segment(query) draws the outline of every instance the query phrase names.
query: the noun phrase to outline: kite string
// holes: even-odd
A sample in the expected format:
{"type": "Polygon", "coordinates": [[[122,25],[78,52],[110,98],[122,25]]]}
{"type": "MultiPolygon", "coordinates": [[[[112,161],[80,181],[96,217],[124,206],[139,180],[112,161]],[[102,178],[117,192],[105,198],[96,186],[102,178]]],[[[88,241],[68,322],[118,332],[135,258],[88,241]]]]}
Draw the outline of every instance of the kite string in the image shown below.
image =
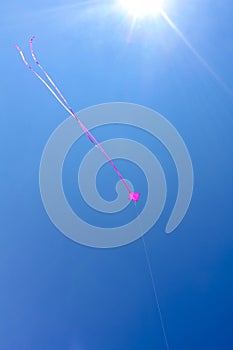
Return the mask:
{"type": "MultiPolygon", "coordinates": [[[[157,290],[156,285],[155,278],[153,274],[150,260],[148,251],[144,237],[143,235],[142,237],[143,247],[144,249],[146,260],[148,268],[151,281],[155,299],[157,308],[158,309],[159,317],[163,334],[164,339],[166,347],[167,350],[169,350],[169,347],[166,332],[164,322],[160,305],[157,290]]],[[[136,206],[136,202],[135,204],[135,209],[137,217],[139,216],[139,211],[138,213],[136,206]]],[[[141,220],[139,217],[139,224],[142,231],[142,229],[141,220]]]]}
{"type": "Polygon", "coordinates": [[[91,142],[96,144],[97,146],[105,156],[117,174],[130,195],[131,191],[129,187],[120,172],[106,152],[97,140],[92,134],[85,126],[80,120],[74,112],[69,106],[66,99],[65,98],[60,91],[56,85],[44,69],[40,64],[36,57],[34,53],[32,44],[34,37],[32,37],[30,41],[31,54],[32,54],[33,59],[44,73],[46,77],[47,77],[49,81],[56,90],[62,99],[62,100],[58,97],[54,91],[48,84],[31,66],[27,61],[22,51],[19,47],[19,46],[15,44],[15,46],[19,52],[24,63],[34,74],[47,88],[53,95],[57,100],[70,115],[75,118],[86,135],[90,140],[91,142]]]}
{"type": "Polygon", "coordinates": [[[163,319],[159,301],[157,292],[156,287],[155,279],[153,275],[150,261],[147,247],[145,241],[144,237],[142,237],[142,240],[144,248],[145,254],[151,280],[155,298],[158,311],[161,325],[165,342],[166,346],[166,349],[169,350],[168,342],[166,333],[163,319]]]}

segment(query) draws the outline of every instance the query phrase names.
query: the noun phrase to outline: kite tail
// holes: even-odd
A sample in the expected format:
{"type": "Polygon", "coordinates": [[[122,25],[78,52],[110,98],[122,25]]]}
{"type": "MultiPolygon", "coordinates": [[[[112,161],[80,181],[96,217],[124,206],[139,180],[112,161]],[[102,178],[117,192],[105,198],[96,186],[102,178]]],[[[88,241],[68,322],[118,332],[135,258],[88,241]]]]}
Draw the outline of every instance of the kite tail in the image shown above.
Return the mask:
{"type": "Polygon", "coordinates": [[[33,41],[35,37],[33,36],[30,40],[30,48],[31,54],[35,63],[37,64],[53,87],[59,95],[58,97],[55,92],[49,85],[31,66],[27,61],[22,51],[16,43],[15,46],[19,52],[22,59],[27,68],[31,70],[36,77],[43,83],[56,99],[62,106],[79,124],[81,128],[92,143],[96,145],[104,155],[107,159],[124,185],[130,196],[129,199],[137,201],[137,199],[133,199],[132,194],[135,194],[130,189],[117,167],[115,165],[113,161],[108,155],[104,149],[93,135],[85,126],[70,107],[67,101],[56,85],[48,74],[42,66],[41,66],[34,53],[33,46],[33,41]]]}
{"type": "MultiPolygon", "coordinates": [[[[81,127],[81,125],[79,119],[73,111],[68,102],[57,86],[47,72],[40,63],[36,57],[34,52],[33,45],[33,41],[35,38],[35,36],[32,36],[30,40],[30,50],[32,57],[34,61],[38,66],[46,77],[52,86],[56,91],[63,101],[62,106],[64,107],[63,102],[69,110],[71,112],[69,112],[79,123],[81,127]]],[[[93,144],[94,144],[93,140],[92,140],[90,132],[87,129],[85,132],[84,128],[82,128],[86,135],[93,144]]],[[[61,103],[61,101],[59,98],[59,102],[61,103]]]]}
{"type": "MultiPolygon", "coordinates": [[[[24,55],[21,49],[15,43],[15,46],[19,52],[23,61],[25,64],[33,73],[47,88],[68,113],[74,117],[80,125],[82,129],[91,142],[94,144],[94,142],[92,139],[90,132],[86,129],[77,116],[69,106],[66,100],[61,93],[60,91],[59,95],[60,95],[62,99],[59,98],[54,91],[42,77],[36,72],[26,60],[24,55]]],[[[56,90],[58,92],[59,90],[54,83],[45,70],[40,66],[43,71],[48,79],[56,90]]],[[[36,60],[34,53],[33,52],[33,56],[36,60]]],[[[38,64],[40,63],[37,60],[38,64]]]]}
{"type": "Polygon", "coordinates": [[[61,105],[65,108],[67,112],[73,116],[79,122],[80,122],[78,118],[65,104],[56,94],[53,90],[43,78],[34,70],[26,60],[24,55],[21,49],[15,44],[15,46],[19,52],[24,63],[27,67],[27,68],[31,70],[36,77],[42,82],[53,95],[61,105]]]}
{"type": "Polygon", "coordinates": [[[32,36],[30,40],[30,50],[32,57],[34,61],[38,66],[44,74],[48,80],[57,92],[69,109],[71,109],[68,102],[57,86],[52,79],[48,74],[46,71],[37,59],[34,52],[33,45],[33,41],[35,38],[35,36],[32,36]]]}

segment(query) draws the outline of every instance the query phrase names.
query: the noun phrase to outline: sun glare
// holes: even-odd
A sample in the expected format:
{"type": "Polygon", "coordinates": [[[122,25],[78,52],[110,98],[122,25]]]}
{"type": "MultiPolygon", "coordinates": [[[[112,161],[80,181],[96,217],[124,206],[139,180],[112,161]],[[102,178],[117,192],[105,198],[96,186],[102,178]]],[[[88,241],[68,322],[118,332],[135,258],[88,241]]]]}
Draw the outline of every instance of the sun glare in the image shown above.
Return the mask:
{"type": "Polygon", "coordinates": [[[162,8],[162,6],[163,0],[120,0],[120,3],[128,12],[131,15],[136,19],[137,18],[150,17],[148,16],[153,17],[159,14],[162,8]]]}

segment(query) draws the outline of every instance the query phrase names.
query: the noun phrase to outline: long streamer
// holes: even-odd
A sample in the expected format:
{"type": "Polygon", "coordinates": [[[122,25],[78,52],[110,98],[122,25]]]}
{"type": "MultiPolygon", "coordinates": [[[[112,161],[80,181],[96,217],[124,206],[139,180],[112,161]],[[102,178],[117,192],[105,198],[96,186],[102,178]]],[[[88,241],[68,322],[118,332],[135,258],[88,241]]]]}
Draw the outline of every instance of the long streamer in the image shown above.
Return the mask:
{"type": "Polygon", "coordinates": [[[62,106],[79,124],[81,128],[91,142],[97,146],[107,159],[115,171],[125,187],[129,194],[129,200],[137,202],[139,199],[141,193],[131,191],[129,187],[118,169],[115,165],[113,161],[109,156],[101,145],[94,136],[85,126],[78,117],[73,110],[69,105],[66,99],[52,79],[41,65],[37,59],[34,52],[33,45],[33,41],[36,37],[34,35],[30,40],[30,49],[32,57],[34,61],[38,66],[46,77],[49,82],[51,86],[35,71],[27,61],[22,51],[16,43],[15,46],[19,52],[22,59],[27,68],[31,70],[36,77],[41,81],[57,100],[62,106]]]}

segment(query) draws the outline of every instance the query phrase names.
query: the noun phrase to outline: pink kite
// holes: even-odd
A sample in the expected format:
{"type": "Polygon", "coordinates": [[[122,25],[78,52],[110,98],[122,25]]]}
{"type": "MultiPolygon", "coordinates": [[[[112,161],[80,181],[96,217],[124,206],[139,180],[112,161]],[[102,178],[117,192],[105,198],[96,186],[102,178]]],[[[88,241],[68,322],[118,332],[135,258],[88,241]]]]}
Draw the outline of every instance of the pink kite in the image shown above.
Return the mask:
{"type": "Polygon", "coordinates": [[[40,64],[36,57],[34,53],[33,46],[33,40],[36,38],[33,36],[30,40],[30,49],[32,57],[34,61],[38,66],[44,74],[49,82],[52,86],[52,87],[32,68],[26,60],[22,51],[15,43],[15,46],[20,54],[22,59],[25,64],[48,89],[68,113],[72,115],[79,124],[81,128],[91,142],[97,146],[107,159],[119,177],[129,194],[129,200],[137,202],[140,196],[140,193],[131,191],[120,172],[115,165],[112,159],[108,155],[100,144],[89,130],[85,126],[74,112],[61,92],[48,74],[40,64]]]}

